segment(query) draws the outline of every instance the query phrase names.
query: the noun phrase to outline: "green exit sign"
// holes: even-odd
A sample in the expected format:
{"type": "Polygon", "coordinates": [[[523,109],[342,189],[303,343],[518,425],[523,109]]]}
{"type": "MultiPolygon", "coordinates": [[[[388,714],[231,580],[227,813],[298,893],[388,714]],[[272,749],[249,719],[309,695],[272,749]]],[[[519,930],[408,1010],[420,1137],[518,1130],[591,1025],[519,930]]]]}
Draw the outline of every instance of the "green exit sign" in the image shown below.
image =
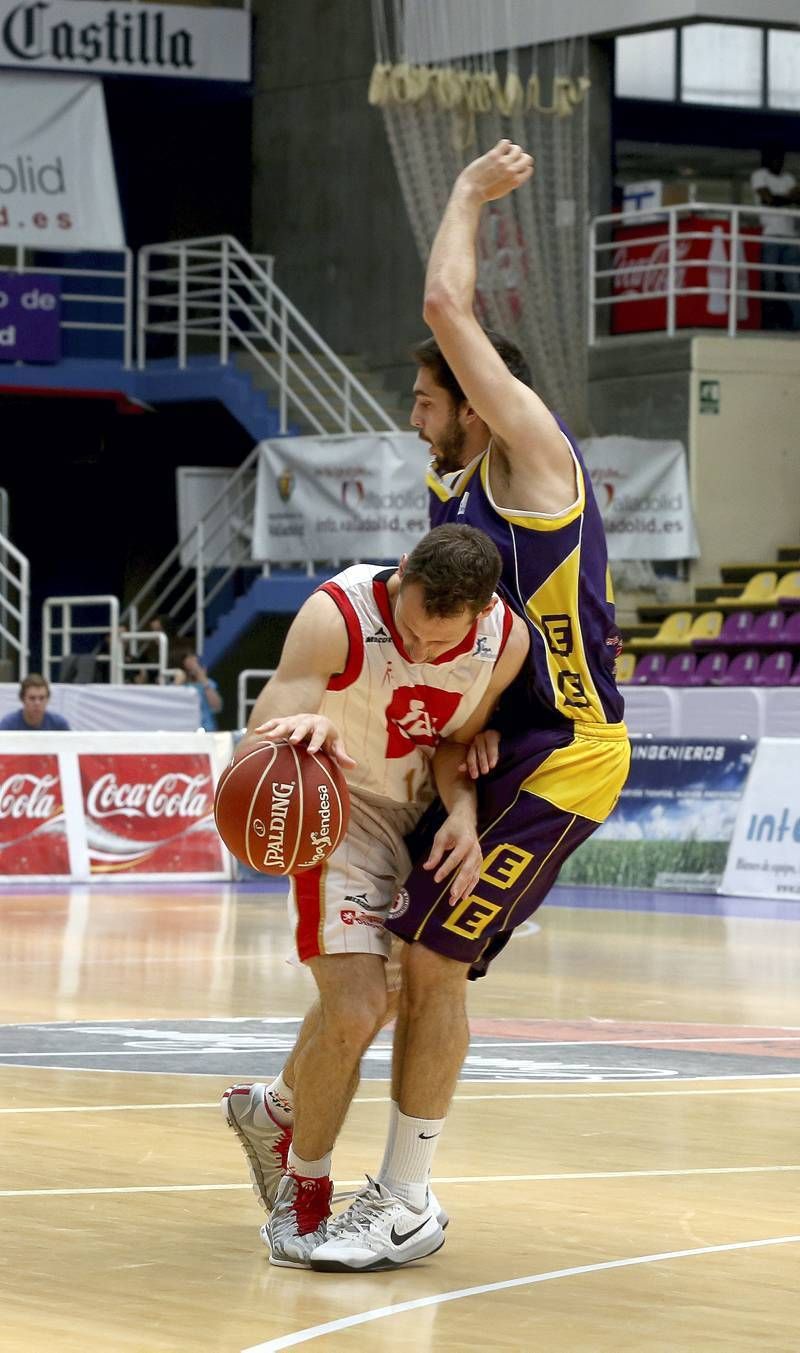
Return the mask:
{"type": "Polygon", "coordinates": [[[701,380],[699,384],[699,413],[704,414],[720,414],[720,382],[716,380],[701,380]]]}

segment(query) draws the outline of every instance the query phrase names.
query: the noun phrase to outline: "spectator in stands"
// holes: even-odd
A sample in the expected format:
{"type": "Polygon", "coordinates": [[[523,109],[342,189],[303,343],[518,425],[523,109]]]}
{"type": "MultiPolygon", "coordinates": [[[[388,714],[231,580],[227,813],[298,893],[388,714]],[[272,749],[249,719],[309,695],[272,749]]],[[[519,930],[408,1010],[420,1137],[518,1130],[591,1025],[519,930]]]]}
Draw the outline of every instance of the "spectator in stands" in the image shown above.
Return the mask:
{"type": "MultiPolygon", "coordinates": [[[[775,211],[764,211],[759,217],[762,233],[761,261],[762,267],[760,289],[765,292],[782,292],[786,294],[790,329],[800,329],[800,250],[797,243],[796,223],[794,218],[775,211]]],[[[800,206],[800,194],[795,176],[784,169],[784,151],[778,147],[769,147],[762,153],[762,166],[751,174],[751,187],[757,200],[766,206],[785,208],[800,206]]],[[[764,301],[762,327],[766,329],[787,327],[782,315],[783,304],[773,298],[764,301]]]]}
{"type": "Polygon", "coordinates": [[[217,731],[217,715],[221,711],[223,703],[215,681],[209,677],[207,671],[202,665],[191,640],[187,639],[177,639],[173,645],[170,666],[176,670],[174,683],[192,685],[197,689],[200,701],[201,727],[206,731],[217,731]]]}
{"type": "Polygon", "coordinates": [[[5,716],[0,722],[0,730],[9,731],[69,731],[70,727],[67,721],[60,715],[48,712],[47,707],[50,696],[49,682],[40,674],[32,672],[22,680],[18,694],[23,707],[5,716]]]}

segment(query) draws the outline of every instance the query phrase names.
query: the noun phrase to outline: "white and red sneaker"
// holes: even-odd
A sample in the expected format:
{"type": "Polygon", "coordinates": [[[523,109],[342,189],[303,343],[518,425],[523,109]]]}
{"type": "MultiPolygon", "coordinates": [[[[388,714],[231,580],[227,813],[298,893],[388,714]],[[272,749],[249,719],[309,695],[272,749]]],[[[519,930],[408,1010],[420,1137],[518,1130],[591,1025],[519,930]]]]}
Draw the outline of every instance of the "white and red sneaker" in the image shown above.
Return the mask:
{"type": "Polygon", "coordinates": [[[311,1179],[287,1172],[280,1182],[269,1220],[261,1229],[261,1236],[270,1249],[270,1263],[279,1267],[310,1268],[310,1254],[325,1241],[333,1189],[330,1178],[311,1179]]]}
{"type": "Polygon", "coordinates": [[[220,1106],[228,1125],[236,1134],[246,1155],[254,1193],[263,1207],[269,1212],[273,1208],[281,1180],[285,1173],[288,1153],[292,1138],[292,1127],[279,1124],[271,1114],[266,1104],[265,1093],[267,1086],[263,1083],[231,1085],[223,1094],[220,1106]]]}

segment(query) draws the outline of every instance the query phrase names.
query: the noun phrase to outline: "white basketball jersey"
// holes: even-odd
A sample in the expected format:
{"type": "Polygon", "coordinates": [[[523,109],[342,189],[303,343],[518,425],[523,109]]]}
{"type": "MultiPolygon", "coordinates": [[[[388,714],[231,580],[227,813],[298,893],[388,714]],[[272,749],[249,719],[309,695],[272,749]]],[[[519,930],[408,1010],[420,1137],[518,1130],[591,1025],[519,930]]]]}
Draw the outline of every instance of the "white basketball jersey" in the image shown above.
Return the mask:
{"type": "Polygon", "coordinates": [[[402,805],[417,805],[420,814],[436,794],[430,762],[440,740],[464,725],[482,701],[513,623],[511,611],[499,597],[489,615],[477,619],[462,643],[428,663],[413,663],[407,655],[393,621],[387,583],[394,570],[359,563],[342,572],[320,588],[334,599],[345,620],[349,638],[349,654],[344,673],[331,678],[319,710],[340,730],[349,753],[359,764],[346,775],[352,789],[402,805]]]}

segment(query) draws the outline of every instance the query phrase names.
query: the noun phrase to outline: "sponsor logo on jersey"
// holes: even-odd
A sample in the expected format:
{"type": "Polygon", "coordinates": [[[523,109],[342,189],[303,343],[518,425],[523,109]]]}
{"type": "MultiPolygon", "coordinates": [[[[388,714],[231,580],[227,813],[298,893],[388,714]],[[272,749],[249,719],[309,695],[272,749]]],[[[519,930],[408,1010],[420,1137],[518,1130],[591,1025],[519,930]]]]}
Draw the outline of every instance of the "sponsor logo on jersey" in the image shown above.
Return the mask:
{"type": "Polygon", "coordinates": [[[419,685],[396,687],[386,711],[387,729],[388,735],[386,753],[387,759],[401,758],[409,754],[417,745],[435,747],[441,739],[441,731],[452,719],[462,699],[461,694],[432,687],[419,685]]]}
{"type": "Polygon", "coordinates": [[[370,643],[387,644],[393,643],[391,637],[383,626],[380,626],[375,633],[366,637],[365,641],[368,645],[370,643]]]}
{"type": "Polygon", "coordinates": [[[410,906],[410,896],[408,892],[405,888],[400,888],[393,901],[389,913],[390,919],[399,918],[407,912],[410,906]]]}
{"type": "Polygon", "coordinates": [[[496,652],[489,638],[483,635],[478,635],[472,654],[473,657],[486,658],[493,660],[496,656],[496,652]]]}
{"type": "Polygon", "coordinates": [[[351,909],[340,909],[340,918],[343,923],[348,926],[359,925],[380,929],[384,928],[383,920],[379,917],[374,915],[363,915],[351,909]]]}

